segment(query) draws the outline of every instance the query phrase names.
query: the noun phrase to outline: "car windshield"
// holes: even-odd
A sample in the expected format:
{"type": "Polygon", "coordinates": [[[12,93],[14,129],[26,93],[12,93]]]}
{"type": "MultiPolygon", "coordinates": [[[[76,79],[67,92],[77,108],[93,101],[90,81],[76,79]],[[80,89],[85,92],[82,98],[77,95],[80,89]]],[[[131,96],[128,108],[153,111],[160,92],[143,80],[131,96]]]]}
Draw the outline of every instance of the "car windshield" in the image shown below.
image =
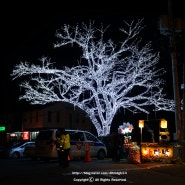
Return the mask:
{"type": "Polygon", "coordinates": [[[21,143],[17,143],[12,146],[12,148],[19,147],[25,143],[23,142],[19,142],[21,143]]]}

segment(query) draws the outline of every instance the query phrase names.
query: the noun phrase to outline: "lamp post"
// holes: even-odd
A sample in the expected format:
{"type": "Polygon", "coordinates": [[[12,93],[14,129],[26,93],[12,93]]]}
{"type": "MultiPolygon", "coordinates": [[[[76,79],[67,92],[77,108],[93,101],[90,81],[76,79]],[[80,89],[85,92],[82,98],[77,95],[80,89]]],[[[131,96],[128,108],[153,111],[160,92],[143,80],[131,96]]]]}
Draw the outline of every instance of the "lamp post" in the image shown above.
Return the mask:
{"type": "MultiPolygon", "coordinates": [[[[184,26],[183,19],[177,19],[183,22],[182,23],[182,24],[175,24],[176,19],[175,21],[173,14],[172,4],[172,0],[168,0],[168,12],[167,21],[163,21],[163,23],[166,23],[162,29],[160,28],[162,32],[161,33],[169,36],[170,46],[171,55],[172,69],[173,84],[173,88],[175,107],[175,120],[176,134],[174,135],[174,139],[177,140],[178,144],[178,145],[182,145],[183,137],[183,126],[182,121],[181,108],[181,104],[179,88],[179,81],[178,70],[177,65],[178,67],[177,57],[176,50],[177,52],[176,43],[176,33],[182,30],[184,26]],[[166,31],[167,29],[167,33],[166,31]]],[[[182,158],[182,154],[179,154],[179,157],[182,158]]]]}
{"type": "Polygon", "coordinates": [[[140,141],[142,144],[142,129],[144,126],[144,120],[139,120],[139,125],[141,137],[141,141],[140,141]]]}
{"type": "Polygon", "coordinates": [[[161,119],[160,124],[160,128],[168,129],[167,128],[167,120],[163,119],[161,119]]]}
{"type": "Polygon", "coordinates": [[[179,89],[178,80],[179,82],[178,77],[177,59],[176,50],[176,42],[175,35],[176,29],[174,23],[173,13],[172,8],[172,0],[168,0],[168,14],[169,26],[170,36],[169,34],[171,49],[172,69],[173,83],[174,92],[175,110],[175,118],[176,134],[177,140],[179,144],[182,144],[182,127],[181,110],[181,106],[179,89]]]}
{"type": "Polygon", "coordinates": [[[160,120],[159,136],[159,140],[160,144],[165,144],[163,143],[169,142],[170,138],[170,136],[167,126],[167,120],[163,119],[160,120]]]}

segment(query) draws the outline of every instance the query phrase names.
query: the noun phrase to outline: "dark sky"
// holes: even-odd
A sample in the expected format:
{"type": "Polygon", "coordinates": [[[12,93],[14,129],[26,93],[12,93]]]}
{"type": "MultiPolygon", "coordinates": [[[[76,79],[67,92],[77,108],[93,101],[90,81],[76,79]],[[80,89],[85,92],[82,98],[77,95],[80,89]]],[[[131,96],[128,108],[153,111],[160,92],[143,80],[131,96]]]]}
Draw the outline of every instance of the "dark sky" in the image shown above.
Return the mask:
{"type": "MultiPolygon", "coordinates": [[[[32,63],[37,62],[39,57],[46,56],[51,57],[54,61],[60,60],[61,65],[68,65],[71,60],[68,54],[59,56],[59,52],[53,49],[53,45],[55,37],[55,31],[60,28],[64,24],[73,24],[80,23],[84,21],[94,20],[105,23],[106,25],[113,24],[114,26],[121,25],[121,21],[127,19],[144,18],[149,27],[156,26],[152,21],[157,18],[161,14],[167,14],[167,6],[168,8],[167,0],[160,1],[160,0],[131,0],[127,1],[113,1],[100,4],[95,1],[89,1],[85,4],[75,4],[70,1],[63,5],[57,1],[51,1],[54,3],[34,3],[34,1],[24,1],[24,3],[13,3],[7,0],[1,7],[0,15],[1,33],[1,58],[0,67],[1,71],[0,75],[1,93],[0,106],[1,104],[1,113],[14,112],[23,108],[27,103],[20,102],[18,99],[20,91],[17,81],[12,81],[10,74],[15,64],[17,64],[21,61],[27,61],[32,63]]],[[[181,0],[176,0],[175,3],[181,8],[176,11],[180,14],[184,13],[182,7],[184,7],[181,0]]],[[[147,37],[150,38],[150,32],[147,37]]]]}

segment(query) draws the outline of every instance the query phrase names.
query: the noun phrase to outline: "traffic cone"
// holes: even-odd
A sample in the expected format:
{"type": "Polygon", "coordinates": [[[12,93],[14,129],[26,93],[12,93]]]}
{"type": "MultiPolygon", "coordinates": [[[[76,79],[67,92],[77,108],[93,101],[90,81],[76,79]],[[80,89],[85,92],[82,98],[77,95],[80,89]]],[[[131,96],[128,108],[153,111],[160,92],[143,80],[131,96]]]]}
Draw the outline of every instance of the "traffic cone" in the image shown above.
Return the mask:
{"type": "Polygon", "coordinates": [[[85,162],[91,162],[92,160],[90,156],[89,151],[86,151],[85,160],[85,162]]]}
{"type": "Polygon", "coordinates": [[[86,154],[85,157],[85,162],[91,162],[92,160],[90,156],[89,149],[89,143],[86,143],[85,146],[85,150],[86,154]]]}
{"type": "Polygon", "coordinates": [[[68,155],[68,161],[70,161],[70,155],[68,155]]]}

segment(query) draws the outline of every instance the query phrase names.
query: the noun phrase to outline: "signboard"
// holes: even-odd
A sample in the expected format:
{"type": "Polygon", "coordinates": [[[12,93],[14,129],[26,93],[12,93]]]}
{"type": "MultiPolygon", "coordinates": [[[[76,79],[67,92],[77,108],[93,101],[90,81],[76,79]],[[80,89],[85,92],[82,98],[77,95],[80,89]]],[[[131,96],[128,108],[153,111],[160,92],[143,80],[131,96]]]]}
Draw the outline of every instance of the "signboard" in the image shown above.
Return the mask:
{"type": "Polygon", "coordinates": [[[30,136],[30,135],[29,131],[24,131],[22,134],[23,141],[24,140],[29,140],[30,136]]]}
{"type": "Polygon", "coordinates": [[[169,159],[173,158],[173,148],[171,147],[154,146],[152,147],[143,147],[143,145],[141,149],[142,159],[145,160],[156,160],[169,159]]]}
{"type": "Polygon", "coordinates": [[[5,126],[0,126],[0,132],[5,131],[5,126]]]}

